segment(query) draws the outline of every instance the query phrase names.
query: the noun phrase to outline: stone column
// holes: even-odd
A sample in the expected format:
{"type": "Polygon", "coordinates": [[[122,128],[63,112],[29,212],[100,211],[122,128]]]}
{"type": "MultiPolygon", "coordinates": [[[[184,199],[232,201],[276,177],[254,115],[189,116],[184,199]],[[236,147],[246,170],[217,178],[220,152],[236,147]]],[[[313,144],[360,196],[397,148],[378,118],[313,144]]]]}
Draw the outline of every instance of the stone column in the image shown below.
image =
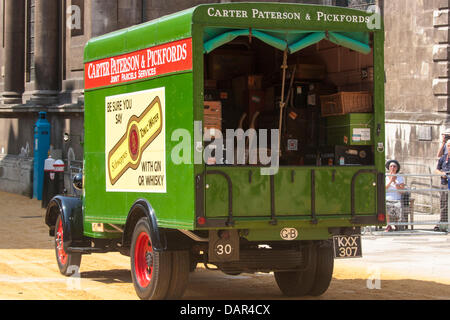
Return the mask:
{"type": "Polygon", "coordinates": [[[59,65],[59,21],[58,19],[60,15],[58,11],[59,8],[57,0],[35,0],[35,52],[35,90],[32,96],[32,101],[38,104],[47,105],[57,103],[57,95],[59,91],[59,79],[58,75],[59,65]]]}
{"type": "Polygon", "coordinates": [[[138,24],[143,22],[142,20],[143,16],[142,7],[142,0],[118,0],[118,29],[120,29],[138,24]]]}
{"type": "Polygon", "coordinates": [[[92,21],[91,22],[91,36],[94,37],[99,36],[104,34],[118,29],[118,4],[117,0],[96,0],[91,2],[92,21]]]}
{"type": "Polygon", "coordinates": [[[25,0],[7,0],[5,3],[5,39],[4,59],[5,73],[3,99],[3,103],[8,104],[18,104],[22,103],[22,94],[24,91],[24,71],[25,37],[25,0]]]}

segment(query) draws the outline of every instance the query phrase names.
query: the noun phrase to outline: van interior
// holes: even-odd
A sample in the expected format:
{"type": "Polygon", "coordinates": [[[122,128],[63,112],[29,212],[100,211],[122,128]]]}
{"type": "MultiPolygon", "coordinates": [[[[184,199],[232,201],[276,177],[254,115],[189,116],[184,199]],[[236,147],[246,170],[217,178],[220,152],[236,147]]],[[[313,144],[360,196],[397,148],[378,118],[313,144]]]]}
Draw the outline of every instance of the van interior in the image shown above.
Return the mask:
{"type": "MultiPolygon", "coordinates": [[[[288,34],[274,30],[226,30],[215,28],[204,28],[204,111],[203,128],[213,136],[219,131],[225,139],[228,129],[247,131],[253,128],[257,139],[266,139],[268,147],[267,154],[271,153],[272,129],[279,129],[278,157],[280,166],[369,166],[374,164],[374,122],[373,103],[374,79],[373,36],[369,33],[340,34],[318,33],[298,33],[288,34]],[[262,132],[268,133],[263,137],[262,132]]],[[[226,148],[224,144],[224,159],[217,161],[217,156],[206,161],[207,165],[263,165],[258,153],[257,163],[251,162],[248,153],[250,148],[249,135],[245,135],[246,155],[243,162],[226,154],[226,148]]]]}

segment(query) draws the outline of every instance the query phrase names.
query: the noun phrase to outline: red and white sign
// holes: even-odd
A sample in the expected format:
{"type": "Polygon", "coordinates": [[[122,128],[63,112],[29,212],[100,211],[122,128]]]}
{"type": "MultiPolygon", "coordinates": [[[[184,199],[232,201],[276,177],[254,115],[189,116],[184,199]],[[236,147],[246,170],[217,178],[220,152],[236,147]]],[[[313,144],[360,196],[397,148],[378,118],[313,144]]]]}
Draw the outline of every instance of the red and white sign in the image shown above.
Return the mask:
{"type": "Polygon", "coordinates": [[[85,64],[85,89],[89,89],[99,87],[119,84],[131,81],[144,79],[174,72],[192,70],[192,38],[181,40],[113,57],[90,62],[85,64]]]}

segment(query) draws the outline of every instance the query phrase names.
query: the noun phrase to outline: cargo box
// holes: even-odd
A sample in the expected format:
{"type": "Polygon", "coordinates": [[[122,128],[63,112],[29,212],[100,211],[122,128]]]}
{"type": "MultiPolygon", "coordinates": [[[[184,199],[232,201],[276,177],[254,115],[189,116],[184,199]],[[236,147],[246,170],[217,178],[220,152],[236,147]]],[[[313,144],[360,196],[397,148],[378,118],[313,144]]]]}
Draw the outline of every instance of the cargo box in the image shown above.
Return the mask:
{"type": "MultiPolygon", "coordinates": [[[[325,78],[326,72],[326,68],[324,65],[308,64],[297,64],[296,66],[295,75],[295,79],[304,80],[322,80],[325,78]]],[[[290,67],[293,68],[293,66],[290,67]]]]}
{"type": "Polygon", "coordinates": [[[228,80],[234,77],[239,76],[245,74],[251,74],[253,70],[253,65],[254,57],[253,53],[248,51],[228,50],[217,50],[208,57],[208,78],[216,80],[228,80]]]}
{"type": "Polygon", "coordinates": [[[348,115],[328,117],[326,131],[328,145],[369,145],[373,144],[373,114],[367,113],[352,113],[348,115]]]}

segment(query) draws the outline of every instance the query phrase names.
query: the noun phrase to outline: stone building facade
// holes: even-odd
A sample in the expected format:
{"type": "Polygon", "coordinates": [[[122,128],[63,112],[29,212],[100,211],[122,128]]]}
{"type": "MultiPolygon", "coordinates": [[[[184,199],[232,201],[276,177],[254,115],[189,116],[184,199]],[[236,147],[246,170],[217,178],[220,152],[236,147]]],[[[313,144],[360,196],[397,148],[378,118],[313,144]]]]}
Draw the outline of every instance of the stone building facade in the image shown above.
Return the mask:
{"type": "MultiPolygon", "coordinates": [[[[150,20],[203,3],[236,2],[220,0],[203,1],[195,0],[1,0],[0,5],[0,38],[2,42],[0,46],[0,190],[31,195],[32,191],[33,128],[40,111],[45,111],[51,126],[51,152],[54,157],[63,159],[82,160],[82,155],[84,99],[83,94],[83,49],[87,41],[92,37],[150,20]],[[63,138],[67,132],[72,138],[66,143],[63,138]]],[[[372,2],[368,0],[315,0],[281,1],[271,0],[271,2],[288,2],[363,7],[372,2]]]]}
{"type": "Polygon", "coordinates": [[[450,110],[450,94],[449,51],[450,45],[449,28],[450,22],[449,18],[450,0],[397,0],[395,1],[384,1],[384,18],[386,33],[385,45],[386,101],[386,157],[399,160],[407,172],[423,174],[433,173],[437,163],[437,154],[440,144],[440,133],[450,126],[449,114],[450,110]]]}

